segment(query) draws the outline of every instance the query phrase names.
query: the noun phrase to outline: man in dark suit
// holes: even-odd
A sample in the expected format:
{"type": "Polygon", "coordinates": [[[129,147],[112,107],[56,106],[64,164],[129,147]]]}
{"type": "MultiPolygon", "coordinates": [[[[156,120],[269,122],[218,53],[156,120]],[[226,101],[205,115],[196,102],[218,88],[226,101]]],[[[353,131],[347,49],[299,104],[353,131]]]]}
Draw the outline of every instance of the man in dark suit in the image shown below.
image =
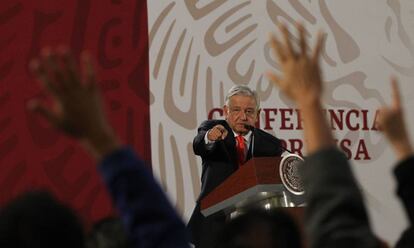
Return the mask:
{"type": "Polygon", "coordinates": [[[241,166],[252,157],[279,156],[284,152],[280,140],[273,136],[261,130],[254,127],[259,115],[259,100],[256,92],[245,86],[236,85],[231,88],[228,93],[225,100],[225,104],[223,108],[225,120],[208,120],[203,122],[198,129],[198,133],[194,139],[193,144],[194,153],[202,158],[202,172],[201,177],[202,185],[201,192],[197,200],[196,206],[190,219],[188,226],[192,235],[192,243],[197,247],[214,247],[216,234],[221,228],[225,221],[225,216],[214,216],[206,218],[200,213],[200,202],[206,195],[212,191],[241,166]]]}

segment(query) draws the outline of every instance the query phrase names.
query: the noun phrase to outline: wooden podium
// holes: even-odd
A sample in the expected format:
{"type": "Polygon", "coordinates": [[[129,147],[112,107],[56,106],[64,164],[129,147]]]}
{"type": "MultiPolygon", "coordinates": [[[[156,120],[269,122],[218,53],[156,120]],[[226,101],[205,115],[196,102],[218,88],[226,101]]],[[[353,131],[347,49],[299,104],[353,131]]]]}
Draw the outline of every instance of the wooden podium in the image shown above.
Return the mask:
{"type": "Polygon", "coordinates": [[[295,196],[286,189],[282,182],[279,172],[279,165],[282,157],[254,157],[243,165],[234,173],[204,198],[201,202],[201,212],[205,217],[219,213],[223,213],[230,218],[234,214],[241,213],[246,210],[253,207],[261,207],[265,209],[269,209],[277,207],[282,207],[294,217],[301,226],[302,222],[303,211],[303,207],[296,207],[300,204],[294,204],[303,201],[303,196],[295,196]]]}

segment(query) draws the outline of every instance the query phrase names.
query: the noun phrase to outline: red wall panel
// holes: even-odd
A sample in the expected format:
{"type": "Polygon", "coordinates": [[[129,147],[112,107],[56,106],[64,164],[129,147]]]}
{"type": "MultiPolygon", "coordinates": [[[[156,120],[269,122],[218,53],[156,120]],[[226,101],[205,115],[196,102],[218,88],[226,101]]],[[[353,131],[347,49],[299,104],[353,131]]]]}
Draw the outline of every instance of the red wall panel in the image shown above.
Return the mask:
{"type": "Polygon", "coordinates": [[[27,101],[34,97],[44,97],[42,90],[28,71],[28,64],[33,57],[39,54],[41,48],[46,46],[55,47],[61,45],[69,46],[77,57],[82,50],[89,50],[94,57],[100,87],[102,91],[109,119],[124,142],[132,145],[145,161],[150,161],[149,93],[148,78],[148,41],[146,1],[140,0],[87,0],[59,1],[53,0],[19,1],[1,0],[0,5],[0,163],[0,205],[22,191],[38,187],[50,189],[61,199],[80,211],[81,215],[91,222],[113,212],[109,199],[96,171],[94,163],[78,144],[50,127],[46,122],[26,110],[27,101]]]}

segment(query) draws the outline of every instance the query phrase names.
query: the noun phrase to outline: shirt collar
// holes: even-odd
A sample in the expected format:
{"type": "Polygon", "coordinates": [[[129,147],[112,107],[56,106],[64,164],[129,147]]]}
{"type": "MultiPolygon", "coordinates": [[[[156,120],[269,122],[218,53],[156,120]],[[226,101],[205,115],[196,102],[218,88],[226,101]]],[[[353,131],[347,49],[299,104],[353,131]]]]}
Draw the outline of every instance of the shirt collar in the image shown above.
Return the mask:
{"type": "MultiPolygon", "coordinates": [[[[250,144],[250,142],[252,135],[252,131],[250,130],[247,134],[243,135],[244,138],[246,143],[249,144],[250,144]]],[[[238,134],[232,130],[234,135],[234,137],[236,137],[240,135],[238,134]]]]}

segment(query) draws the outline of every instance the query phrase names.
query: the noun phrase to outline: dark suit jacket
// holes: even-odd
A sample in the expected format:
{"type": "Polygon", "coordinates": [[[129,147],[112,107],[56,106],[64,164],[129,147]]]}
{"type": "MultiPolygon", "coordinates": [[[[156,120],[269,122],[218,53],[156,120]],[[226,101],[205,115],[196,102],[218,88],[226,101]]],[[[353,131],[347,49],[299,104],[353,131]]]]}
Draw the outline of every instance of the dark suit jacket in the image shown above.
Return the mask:
{"type": "Polygon", "coordinates": [[[356,248],[380,248],[382,245],[372,232],[361,192],[356,182],[349,163],[344,154],[335,147],[330,147],[311,154],[306,158],[303,168],[304,183],[306,192],[305,225],[308,241],[308,247],[313,248],[349,247],[356,248]]]}
{"type": "Polygon", "coordinates": [[[397,165],[394,170],[394,174],[397,180],[397,193],[400,198],[402,202],[408,218],[409,222],[408,228],[404,231],[396,245],[397,248],[414,247],[414,156],[410,156],[404,160],[400,161],[397,165]]]}
{"type": "MultiPolygon", "coordinates": [[[[193,243],[199,247],[212,247],[211,242],[214,242],[214,234],[209,231],[217,231],[223,224],[225,219],[224,216],[218,216],[206,218],[200,213],[200,202],[206,195],[212,191],[234,172],[238,169],[237,160],[236,141],[231,128],[225,120],[207,120],[202,123],[198,129],[198,133],[194,139],[193,144],[193,149],[195,154],[201,157],[202,161],[202,171],[201,178],[202,186],[200,195],[197,200],[196,207],[190,219],[188,226],[192,235],[193,243]],[[204,140],[206,132],[218,124],[223,125],[228,131],[228,135],[223,141],[215,142],[211,150],[207,150],[204,140]],[[209,240],[210,246],[205,245],[199,246],[200,240],[209,240]]],[[[259,129],[254,129],[251,144],[248,151],[247,160],[253,157],[280,156],[283,152],[280,140],[273,136],[259,129]]]]}

